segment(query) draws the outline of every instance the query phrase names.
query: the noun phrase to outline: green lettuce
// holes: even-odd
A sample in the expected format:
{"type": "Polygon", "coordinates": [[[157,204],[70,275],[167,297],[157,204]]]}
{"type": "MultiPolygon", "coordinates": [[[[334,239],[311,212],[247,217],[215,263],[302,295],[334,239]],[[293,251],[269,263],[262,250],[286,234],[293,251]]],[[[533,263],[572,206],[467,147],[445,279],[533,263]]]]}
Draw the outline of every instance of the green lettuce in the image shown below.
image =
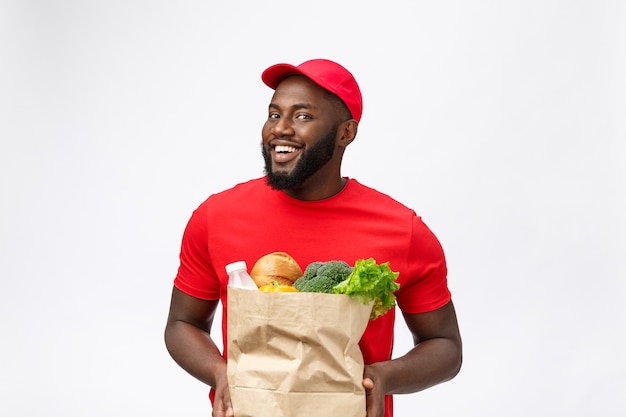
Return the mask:
{"type": "Polygon", "coordinates": [[[396,298],[394,292],[399,289],[399,284],[395,281],[399,273],[391,270],[388,261],[379,265],[373,258],[365,259],[357,260],[350,275],[344,280],[338,284],[333,289],[334,293],[339,294],[345,294],[357,299],[364,304],[368,304],[374,302],[371,314],[369,319],[373,320],[384,314],[396,305],[396,298]]]}

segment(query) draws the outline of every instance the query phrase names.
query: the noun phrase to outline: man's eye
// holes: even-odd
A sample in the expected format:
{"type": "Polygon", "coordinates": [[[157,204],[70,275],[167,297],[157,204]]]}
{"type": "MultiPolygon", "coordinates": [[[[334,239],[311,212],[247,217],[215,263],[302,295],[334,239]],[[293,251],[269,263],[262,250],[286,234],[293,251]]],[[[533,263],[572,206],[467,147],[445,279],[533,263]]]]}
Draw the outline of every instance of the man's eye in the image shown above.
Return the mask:
{"type": "Polygon", "coordinates": [[[280,116],[276,113],[270,113],[268,117],[270,119],[278,119],[279,117],[280,116]]]}
{"type": "Polygon", "coordinates": [[[306,114],[299,114],[295,117],[302,120],[311,119],[312,117],[310,115],[306,114]]]}

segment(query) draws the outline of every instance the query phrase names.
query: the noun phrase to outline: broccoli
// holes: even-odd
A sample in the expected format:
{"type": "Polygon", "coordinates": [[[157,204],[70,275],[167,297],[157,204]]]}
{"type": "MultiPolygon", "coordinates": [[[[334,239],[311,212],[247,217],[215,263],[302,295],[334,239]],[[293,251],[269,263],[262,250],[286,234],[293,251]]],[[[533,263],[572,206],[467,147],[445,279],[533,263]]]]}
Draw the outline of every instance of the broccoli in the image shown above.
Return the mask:
{"type": "Polygon", "coordinates": [[[352,273],[352,267],[344,261],[332,260],[333,261],[322,262],[318,261],[312,263],[307,266],[302,277],[296,280],[293,285],[298,291],[303,292],[332,293],[335,286],[346,279],[352,273]]]}

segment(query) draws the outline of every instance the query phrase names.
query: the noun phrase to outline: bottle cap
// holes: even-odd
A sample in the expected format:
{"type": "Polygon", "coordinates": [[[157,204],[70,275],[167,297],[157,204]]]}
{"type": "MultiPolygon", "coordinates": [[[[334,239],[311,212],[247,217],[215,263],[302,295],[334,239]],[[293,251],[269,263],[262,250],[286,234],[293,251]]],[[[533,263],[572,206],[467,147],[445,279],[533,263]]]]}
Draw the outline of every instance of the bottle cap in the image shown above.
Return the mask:
{"type": "Polygon", "coordinates": [[[235,271],[242,271],[242,270],[247,272],[247,266],[245,261],[239,261],[226,265],[225,269],[226,269],[227,274],[229,274],[235,271]]]}

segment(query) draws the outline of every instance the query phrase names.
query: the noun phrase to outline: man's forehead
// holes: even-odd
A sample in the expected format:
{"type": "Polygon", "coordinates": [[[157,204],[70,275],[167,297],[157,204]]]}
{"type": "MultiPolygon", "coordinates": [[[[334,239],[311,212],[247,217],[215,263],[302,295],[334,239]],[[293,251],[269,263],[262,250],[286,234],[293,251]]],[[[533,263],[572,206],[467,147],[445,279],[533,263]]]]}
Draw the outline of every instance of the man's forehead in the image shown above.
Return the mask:
{"type": "Polygon", "coordinates": [[[275,90],[271,100],[271,104],[283,106],[298,106],[304,108],[318,108],[327,102],[326,96],[327,92],[305,77],[301,77],[301,79],[284,80],[275,90]]]}

